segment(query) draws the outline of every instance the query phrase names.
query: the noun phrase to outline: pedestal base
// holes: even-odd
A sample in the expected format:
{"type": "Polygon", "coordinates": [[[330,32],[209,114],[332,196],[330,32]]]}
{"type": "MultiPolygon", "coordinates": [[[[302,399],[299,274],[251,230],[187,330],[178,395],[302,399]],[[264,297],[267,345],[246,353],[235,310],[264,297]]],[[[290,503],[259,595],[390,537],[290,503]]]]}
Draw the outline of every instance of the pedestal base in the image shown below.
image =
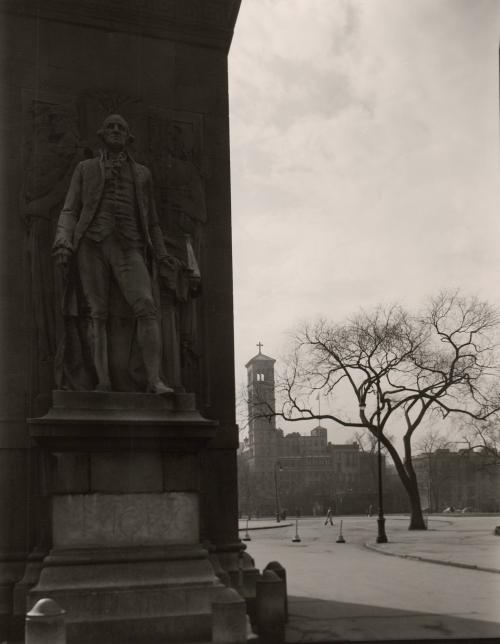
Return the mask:
{"type": "Polygon", "coordinates": [[[41,598],[53,598],[66,613],[68,643],[133,644],[173,641],[206,641],[211,639],[211,603],[223,586],[216,575],[207,550],[200,545],[200,453],[215,434],[217,423],[202,418],[194,406],[194,398],[188,394],[164,395],[53,391],[53,406],[45,417],[30,420],[32,436],[44,450],[51,550],[43,560],[39,579],[28,595],[28,610],[41,598]]]}
{"type": "Polygon", "coordinates": [[[92,642],[101,644],[122,643],[139,643],[159,641],[210,641],[211,605],[215,595],[222,587],[215,575],[206,551],[198,546],[171,546],[169,547],[55,550],[46,558],[38,584],[29,594],[28,610],[42,597],[52,598],[67,611],[66,618],[68,643],[92,642]]]}

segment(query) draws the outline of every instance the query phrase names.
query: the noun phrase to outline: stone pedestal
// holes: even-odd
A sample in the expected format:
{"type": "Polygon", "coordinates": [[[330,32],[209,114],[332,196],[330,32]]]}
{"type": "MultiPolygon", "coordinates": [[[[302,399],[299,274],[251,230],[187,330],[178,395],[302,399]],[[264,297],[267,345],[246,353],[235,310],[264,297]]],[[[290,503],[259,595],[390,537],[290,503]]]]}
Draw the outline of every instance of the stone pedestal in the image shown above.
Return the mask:
{"type": "Polygon", "coordinates": [[[208,551],[200,544],[200,452],[213,437],[217,424],[201,417],[194,408],[192,396],[54,391],[53,405],[45,417],[30,420],[31,435],[42,448],[47,483],[44,492],[48,501],[50,533],[50,552],[43,560],[39,579],[28,595],[28,608],[44,597],[53,598],[66,612],[68,642],[138,642],[162,640],[191,641],[210,639],[211,602],[222,586],[209,559],[208,551]]]}

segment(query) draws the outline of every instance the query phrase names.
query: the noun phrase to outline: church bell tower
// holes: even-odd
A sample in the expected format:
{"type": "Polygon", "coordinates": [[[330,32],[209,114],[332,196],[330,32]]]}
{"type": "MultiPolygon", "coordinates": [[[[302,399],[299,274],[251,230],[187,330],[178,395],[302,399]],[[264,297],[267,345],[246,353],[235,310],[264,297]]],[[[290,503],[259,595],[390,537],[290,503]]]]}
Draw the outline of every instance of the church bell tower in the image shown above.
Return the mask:
{"type": "Polygon", "coordinates": [[[263,346],[261,342],[257,344],[259,351],[245,366],[247,370],[247,392],[249,427],[249,437],[251,442],[256,433],[264,431],[276,430],[276,423],[275,416],[264,416],[266,414],[275,412],[275,392],[274,365],[276,361],[272,358],[263,354],[261,350],[263,346]]]}

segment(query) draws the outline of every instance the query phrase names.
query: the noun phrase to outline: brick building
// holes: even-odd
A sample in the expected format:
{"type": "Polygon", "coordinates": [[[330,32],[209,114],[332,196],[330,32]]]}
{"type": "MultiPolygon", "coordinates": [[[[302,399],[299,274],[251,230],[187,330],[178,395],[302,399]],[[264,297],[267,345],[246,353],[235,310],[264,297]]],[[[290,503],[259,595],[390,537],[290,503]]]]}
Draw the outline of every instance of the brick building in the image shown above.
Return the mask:
{"type": "Polygon", "coordinates": [[[476,451],[466,450],[452,451],[448,449],[437,449],[431,452],[415,456],[413,460],[418,480],[422,507],[429,508],[431,512],[439,512],[449,507],[453,507],[457,509],[469,508],[474,511],[491,512],[500,512],[500,465],[492,457],[488,451],[476,451]]]}
{"type": "Polygon", "coordinates": [[[248,401],[248,436],[240,446],[239,457],[239,497],[241,514],[273,515],[278,509],[294,513],[298,510],[305,514],[319,514],[324,512],[329,505],[334,505],[338,513],[365,512],[369,505],[376,506],[376,456],[362,451],[357,443],[333,444],[328,442],[326,428],[318,424],[307,436],[296,432],[286,434],[276,426],[275,416],[266,417],[262,414],[275,412],[275,400],[274,359],[262,353],[259,344],[259,353],[246,364],[248,401]]]}

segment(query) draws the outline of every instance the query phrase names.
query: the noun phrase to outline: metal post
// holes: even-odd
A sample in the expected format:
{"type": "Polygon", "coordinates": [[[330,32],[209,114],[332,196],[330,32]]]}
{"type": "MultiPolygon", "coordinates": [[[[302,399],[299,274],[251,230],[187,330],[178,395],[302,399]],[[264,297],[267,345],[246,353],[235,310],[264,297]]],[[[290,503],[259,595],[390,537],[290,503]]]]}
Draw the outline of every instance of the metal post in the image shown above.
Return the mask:
{"type": "MultiPolygon", "coordinates": [[[[388,539],[385,530],[385,521],[383,505],[383,494],[382,471],[381,437],[381,424],[380,401],[380,394],[377,381],[376,388],[376,401],[377,407],[376,411],[377,415],[377,451],[378,473],[378,532],[376,540],[377,543],[387,543],[388,539]]],[[[366,406],[364,398],[361,398],[359,408],[365,423],[367,422],[364,413],[366,406]]]]}
{"type": "Polygon", "coordinates": [[[343,520],[340,520],[340,526],[338,538],[337,537],[336,543],[346,543],[342,532],[343,520]]]}
{"type": "Polygon", "coordinates": [[[281,519],[280,514],[281,514],[280,509],[279,491],[278,484],[278,468],[280,464],[278,460],[274,465],[274,474],[275,490],[276,512],[276,521],[279,523],[281,519]]]}
{"type": "Polygon", "coordinates": [[[378,534],[376,540],[377,543],[387,543],[388,539],[385,530],[385,521],[383,505],[383,493],[382,470],[382,465],[381,442],[380,438],[381,434],[380,419],[380,400],[378,386],[377,388],[377,408],[378,426],[377,428],[378,432],[377,436],[378,454],[378,499],[379,511],[377,523],[378,523],[378,534]]]}
{"type": "Polygon", "coordinates": [[[382,459],[381,450],[380,435],[378,438],[378,485],[379,507],[379,515],[377,520],[378,526],[378,533],[376,541],[378,543],[387,543],[388,541],[387,536],[385,530],[385,521],[383,505],[383,494],[382,471],[382,459]]]}
{"type": "Polygon", "coordinates": [[[429,466],[428,469],[428,513],[430,513],[432,509],[433,505],[432,494],[432,471],[431,452],[427,455],[429,456],[428,461],[429,466]]]}
{"type": "Polygon", "coordinates": [[[251,541],[251,538],[249,534],[248,527],[249,523],[249,519],[247,516],[246,523],[246,531],[244,536],[242,540],[245,541],[251,541]]]}

